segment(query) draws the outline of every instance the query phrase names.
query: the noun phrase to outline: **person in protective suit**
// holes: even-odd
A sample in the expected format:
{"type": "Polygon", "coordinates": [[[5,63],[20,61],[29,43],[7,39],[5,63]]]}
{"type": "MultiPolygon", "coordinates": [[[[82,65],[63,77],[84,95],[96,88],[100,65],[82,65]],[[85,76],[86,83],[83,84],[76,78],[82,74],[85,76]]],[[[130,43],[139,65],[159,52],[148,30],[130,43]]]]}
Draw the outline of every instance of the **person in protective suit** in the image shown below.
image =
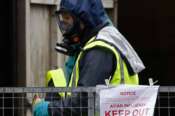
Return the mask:
{"type": "MultiPolygon", "coordinates": [[[[142,71],[145,68],[144,65],[133,48],[121,33],[115,28],[110,20],[107,15],[103,7],[101,0],[61,0],[60,9],[56,12],[57,22],[64,37],[62,43],[57,43],[56,50],[69,56],[64,69],[59,69],[53,70],[49,72],[46,78],[47,86],[64,87],[94,87],[100,84],[105,84],[105,80],[108,79],[111,85],[126,84],[139,84],[138,73],[142,71]]],[[[34,116],[58,116],[77,115],[75,116],[81,115],[79,108],[75,108],[69,109],[71,107],[77,107],[87,106],[87,99],[82,99],[87,97],[85,93],[81,94],[81,98],[79,94],[74,94],[75,99],[70,99],[70,97],[66,97],[64,93],[58,93],[56,96],[51,93],[47,95],[45,100],[38,99],[34,100],[36,101],[33,108],[33,112],[34,116]],[[58,99],[51,101],[50,97],[57,96],[58,99]],[[64,101],[59,99],[64,96],[64,101]],[[82,101],[81,106],[80,105],[79,101],[82,101]]],[[[87,109],[81,109],[82,113],[87,116],[87,109]]]]}

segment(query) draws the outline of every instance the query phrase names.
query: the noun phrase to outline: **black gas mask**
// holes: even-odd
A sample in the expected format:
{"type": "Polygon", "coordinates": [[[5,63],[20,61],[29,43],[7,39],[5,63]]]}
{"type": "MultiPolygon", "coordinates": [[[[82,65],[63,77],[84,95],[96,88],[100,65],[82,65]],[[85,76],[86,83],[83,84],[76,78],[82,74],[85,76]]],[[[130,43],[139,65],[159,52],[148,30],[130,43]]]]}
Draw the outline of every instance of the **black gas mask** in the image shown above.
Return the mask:
{"type": "Polygon", "coordinates": [[[80,50],[80,39],[82,31],[80,24],[80,22],[79,18],[74,15],[70,12],[65,10],[66,9],[60,9],[60,10],[56,12],[56,15],[57,23],[62,33],[63,37],[63,39],[61,43],[57,43],[56,45],[56,49],[57,51],[67,55],[73,55],[80,50]]]}

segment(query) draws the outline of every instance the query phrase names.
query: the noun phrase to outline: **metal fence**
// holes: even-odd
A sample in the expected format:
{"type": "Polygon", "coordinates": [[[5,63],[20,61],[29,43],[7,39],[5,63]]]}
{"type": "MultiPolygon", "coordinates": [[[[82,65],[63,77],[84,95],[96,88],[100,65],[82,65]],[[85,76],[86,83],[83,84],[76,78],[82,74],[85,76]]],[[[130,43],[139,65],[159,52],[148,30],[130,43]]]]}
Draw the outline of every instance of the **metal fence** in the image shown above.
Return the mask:
{"type": "MultiPolygon", "coordinates": [[[[59,107],[51,107],[51,109],[59,109],[57,108],[63,109],[67,109],[67,111],[70,114],[66,113],[66,116],[75,116],[73,115],[80,116],[84,116],[84,113],[88,114],[88,116],[94,116],[95,112],[95,93],[96,89],[94,88],[89,87],[87,88],[54,88],[32,87],[22,88],[18,88],[12,87],[14,88],[0,88],[0,116],[31,116],[32,114],[32,101],[34,97],[36,94],[40,96],[41,98],[45,98],[47,95],[48,94],[53,94],[51,98],[49,98],[49,102],[50,101],[58,100],[56,95],[57,95],[58,92],[63,92],[72,93],[71,97],[69,97],[70,101],[76,100],[78,99],[79,100],[78,104],[75,105],[74,107],[72,103],[71,106],[67,107],[62,106],[62,105],[59,107]],[[79,114],[74,114],[74,110],[80,111],[78,113],[79,114]],[[85,101],[85,103],[84,104],[81,102],[85,101]],[[76,97],[75,94],[78,94],[76,97]]],[[[59,99],[59,101],[62,101],[64,99],[59,99]]],[[[51,114],[52,115],[53,115],[52,111],[51,114]]],[[[63,116],[65,115],[63,114],[62,114],[63,116]]]]}
{"type": "MultiPolygon", "coordinates": [[[[77,106],[73,107],[60,107],[62,108],[69,109],[70,112],[69,112],[68,116],[74,116],[74,114],[71,110],[78,109],[79,111],[79,116],[84,116],[83,112],[86,111],[86,115],[90,116],[94,116],[95,114],[95,101],[96,97],[95,92],[96,92],[96,88],[90,88],[92,87],[84,88],[40,88],[36,87],[18,88],[12,87],[14,88],[0,88],[0,116],[31,116],[32,114],[32,100],[34,96],[34,95],[38,94],[41,98],[45,98],[46,94],[50,93],[65,92],[70,92],[77,93],[80,95],[78,99],[80,100],[79,103],[78,107],[77,106]],[[87,105],[83,105],[82,101],[87,101],[87,105]],[[81,98],[81,94],[83,94],[86,93],[86,96],[83,96],[83,98],[81,98]]],[[[155,112],[154,116],[174,116],[175,112],[175,87],[169,86],[166,87],[160,87],[158,96],[156,104],[155,112]]],[[[71,99],[74,100],[74,96],[72,96],[71,99]]]]}
{"type": "Polygon", "coordinates": [[[161,86],[159,90],[158,98],[157,99],[155,111],[155,115],[153,116],[174,116],[175,114],[175,86],[161,86]]]}

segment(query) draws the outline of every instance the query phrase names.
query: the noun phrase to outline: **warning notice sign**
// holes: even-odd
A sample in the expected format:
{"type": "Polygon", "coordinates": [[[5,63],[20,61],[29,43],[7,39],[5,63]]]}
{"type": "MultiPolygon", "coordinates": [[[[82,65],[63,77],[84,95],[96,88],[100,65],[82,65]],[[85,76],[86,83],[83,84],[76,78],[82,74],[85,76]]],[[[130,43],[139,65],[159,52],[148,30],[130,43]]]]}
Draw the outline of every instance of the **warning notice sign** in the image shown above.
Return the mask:
{"type": "Polygon", "coordinates": [[[135,86],[123,85],[119,85],[121,86],[106,88],[102,89],[99,91],[100,101],[100,116],[153,116],[154,113],[154,109],[157,97],[158,90],[159,86],[135,86]]]}

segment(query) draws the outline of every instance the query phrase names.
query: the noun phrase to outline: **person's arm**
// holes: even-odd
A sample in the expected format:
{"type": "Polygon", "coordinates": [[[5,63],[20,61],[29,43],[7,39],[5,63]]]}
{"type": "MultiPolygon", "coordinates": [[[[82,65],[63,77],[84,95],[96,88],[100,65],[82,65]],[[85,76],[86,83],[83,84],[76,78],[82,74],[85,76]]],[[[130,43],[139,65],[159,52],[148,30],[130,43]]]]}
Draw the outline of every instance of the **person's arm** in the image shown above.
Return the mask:
{"type": "MultiPolygon", "coordinates": [[[[90,86],[94,86],[94,87],[98,84],[105,84],[105,79],[109,78],[114,73],[116,66],[116,60],[114,54],[110,51],[106,49],[100,48],[95,48],[85,52],[83,56],[81,57],[80,62],[79,69],[80,73],[79,76],[78,86],[86,87],[90,86]]],[[[87,109],[74,108],[76,107],[81,107],[83,106],[87,107],[88,104],[87,103],[88,100],[87,95],[86,93],[82,93],[80,98],[80,93],[79,95],[78,93],[73,95],[77,97],[72,98],[74,99],[68,98],[67,99],[60,101],[54,101],[49,103],[48,107],[49,115],[52,116],[60,116],[65,115],[63,116],[68,116],[72,114],[72,116],[77,116],[81,115],[80,110],[84,113],[87,113],[87,109]],[[82,102],[80,106],[80,101],[82,102]]]]}
{"type": "Polygon", "coordinates": [[[109,79],[110,76],[113,76],[113,74],[116,68],[116,64],[117,64],[115,56],[112,51],[109,50],[105,48],[95,48],[88,51],[87,51],[81,59],[80,62],[80,72],[79,77],[78,86],[95,86],[99,84],[105,84],[105,79],[109,79]]]}

